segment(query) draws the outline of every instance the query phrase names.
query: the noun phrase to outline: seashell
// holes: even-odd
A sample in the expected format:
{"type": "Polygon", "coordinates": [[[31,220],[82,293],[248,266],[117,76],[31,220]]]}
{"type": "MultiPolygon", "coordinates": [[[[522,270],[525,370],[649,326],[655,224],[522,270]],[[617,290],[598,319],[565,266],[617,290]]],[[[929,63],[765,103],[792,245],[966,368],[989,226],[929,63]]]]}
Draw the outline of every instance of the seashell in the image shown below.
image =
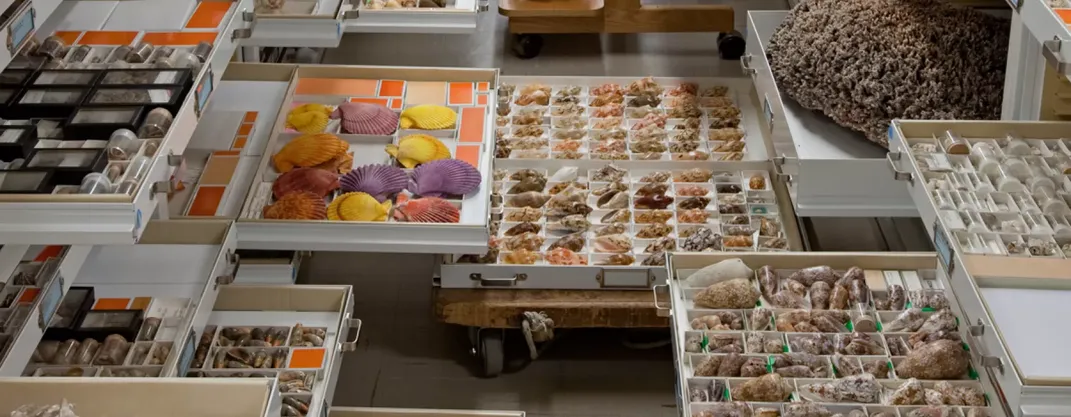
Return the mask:
{"type": "Polygon", "coordinates": [[[620,223],[628,222],[631,218],[631,212],[626,209],[617,209],[603,216],[600,220],[601,223],[615,223],[622,222],[620,223]]]}
{"type": "Polygon", "coordinates": [[[578,254],[572,250],[562,247],[549,250],[546,255],[547,262],[552,265],[587,265],[587,259],[582,255],[578,254]]]}
{"type": "Polygon", "coordinates": [[[568,231],[574,233],[587,231],[591,227],[591,223],[586,219],[585,215],[573,215],[565,216],[556,223],[548,224],[548,229],[568,231]]]}
{"type": "Polygon", "coordinates": [[[477,190],[481,182],[481,175],[473,166],[466,162],[454,159],[444,159],[429,162],[419,166],[413,171],[412,178],[409,182],[409,191],[417,195],[428,197],[440,197],[444,195],[462,195],[469,194],[477,190]]]}
{"type": "Polygon", "coordinates": [[[687,210],[688,209],[702,209],[706,207],[711,201],[711,199],[707,197],[689,197],[678,202],[678,208],[687,210]]]}
{"type": "Polygon", "coordinates": [[[460,213],[459,209],[449,202],[443,199],[435,197],[428,197],[413,199],[407,193],[403,193],[398,196],[398,204],[394,210],[393,216],[395,220],[405,222],[434,223],[457,223],[460,219],[460,213]]]}
{"type": "Polygon", "coordinates": [[[526,250],[519,250],[503,255],[503,263],[508,264],[528,265],[533,264],[540,259],[540,253],[526,250]]]}
{"type": "Polygon", "coordinates": [[[586,240],[583,232],[575,232],[562,237],[550,245],[548,249],[564,248],[576,252],[581,251],[584,247],[586,240]]]}
{"type": "Polygon", "coordinates": [[[349,192],[336,197],[327,208],[327,216],[329,220],[344,221],[386,221],[392,206],[391,201],[380,202],[374,197],[367,193],[361,192],[349,192]]]}
{"type": "Polygon", "coordinates": [[[653,195],[642,196],[634,201],[635,207],[639,209],[664,209],[670,205],[673,201],[673,197],[667,196],[663,194],[657,194],[653,195]]]}
{"type": "Polygon", "coordinates": [[[629,203],[629,197],[627,192],[616,192],[614,193],[609,193],[604,195],[599,198],[597,203],[599,208],[606,209],[618,209],[627,208],[629,203]]]}
{"type": "Polygon", "coordinates": [[[352,170],[353,160],[353,154],[346,152],[320,164],[311,167],[337,174],[342,174],[350,172],[352,170]]]}
{"type": "Polygon", "coordinates": [[[536,177],[542,179],[546,179],[546,175],[541,172],[533,169],[522,169],[517,171],[510,175],[509,179],[513,181],[522,181],[530,177],[536,177]]]}
{"type": "Polygon", "coordinates": [[[322,197],[310,192],[292,192],[285,195],[278,199],[272,204],[265,206],[263,212],[263,218],[268,219],[291,220],[322,220],[326,218],[326,206],[322,197]]]}
{"type": "Polygon", "coordinates": [[[542,216],[542,211],[537,208],[532,208],[524,207],[516,210],[508,211],[505,216],[505,221],[526,221],[530,222],[539,220],[542,216]]]}
{"type": "Polygon", "coordinates": [[[644,250],[644,253],[658,253],[662,252],[676,250],[677,239],[669,236],[664,236],[647,245],[644,250]]]}
{"type": "Polygon", "coordinates": [[[542,208],[551,197],[550,195],[535,191],[531,191],[511,196],[507,202],[506,207],[519,207],[542,208]]]}
{"type": "Polygon", "coordinates": [[[340,184],[338,175],[332,173],[327,171],[313,168],[298,168],[281,175],[273,183],[272,188],[274,197],[278,199],[284,195],[294,192],[310,192],[322,198],[326,196],[339,187],[340,184]]]}
{"type": "Polygon", "coordinates": [[[588,185],[582,183],[576,182],[561,182],[563,183],[553,184],[547,192],[552,195],[555,195],[561,192],[570,187],[575,189],[586,190],[588,185]]]}
{"type": "Polygon", "coordinates": [[[341,119],[341,125],[343,133],[373,135],[390,135],[396,131],[399,123],[399,117],[395,112],[384,106],[368,103],[357,103],[346,101],[339,105],[330,115],[330,119],[341,119]]]}
{"type": "Polygon", "coordinates": [[[622,179],[627,173],[627,171],[609,163],[608,165],[595,172],[591,180],[594,181],[598,181],[613,182],[622,179]]]}
{"type": "Polygon", "coordinates": [[[614,234],[596,237],[594,241],[594,252],[613,253],[625,253],[631,251],[632,247],[632,239],[628,236],[624,234],[614,234]]]}
{"type": "Polygon", "coordinates": [[[415,134],[403,137],[399,140],[397,145],[386,145],[386,152],[397,160],[400,164],[406,168],[413,168],[420,164],[436,160],[451,158],[449,151],[446,145],[436,138],[428,135],[420,134],[415,134]]]}
{"type": "Polygon", "coordinates": [[[585,216],[593,211],[591,207],[582,202],[574,202],[566,205],[549,209],[547,212],[547,217],[561,217],[576,214],[580,214],[585,216]]]}
{"type": "Polygon", "coordinates": [[[297,137],[289,142],[273,156],[273,164],[278,172],[285,173],[296,167],[312,167],[326,162],[348,150],[349,144],[331,134],[320,133],[316,134],[308,134],[297,137]]]}
{"type": "Polygon", "coordinates": [[[665,252],[654,252],[649,256],[642,261],[640,265],[647,266],[666,266],[666,259],[665,252]]]}
{"type": "Polygon", "coordinates": [[[346,192],[362,192],[370,195],[380,202],[384,201],[391,195],[402,191],[408,185],[408,178],[404,170],[393,166],[378,164],[360,166],[343,176],[340,181],[342,190],[346,192]]]}
{"type": "Polygon", "coordinates": [[[327,126],[331,109],[322,104],[312,103],[308,103],[297,106],[288,113],[286,123],[288,128],[307,134],[322,133],[327,126]]]}
{"type": "Polygon", "coordinates": [[[513,226],[503,233],[506,236],[513,236],[518,235],[524,233],[537,233],[541,230],[541,226],[537,224],[529,222],[524,222],[513,226]]]}
{"type": "Polygon", "coordinates": [[[448,107],[440,105],[422,104],[404,110],[400,116],[400,125],[402,129],[411,129],[434,130],[449,129],[455,126],[457,118],[457,113],[448,107]]]}
{"type": "Polygon", "coordinates": [[[658,171],[651,173],[644,176],[638,181],[644,183],[663,183],[668,181],[672,176],[670,172],[664,171],[658,171]]]}
{"type": "Polygon", "coordinates": [[[564,182],[575,181],[578,177],[579,173],[577,167],[563,167],[558,170],[550,177],[549,182],[564,182]]]}
{"type": "Polygon", "coordinates": [[[662,183],[648,183],[643,186],[639,189],[635,193],[637,197],[641,197],[659,195],[665,194],[668,189],[668,184],[662,183]]]}
{"type": "Polygon", "coordinates": [[[522,250],[537,251],[541,247],[544,242],[545,238],[534,233],[523,233],[518,235],[509,237],[502,240],[500,244],[503,249],[510,251],[522,250]]]}
{"type": "Polygon", "coordinates": [[[628,186],[620,181],[615,181],[596,189],[592,191],[592,195],[601,196],[611,192],[624,191],[628,191],[628,186]]]}
{"type": "Polygon", "coordinates": [[[595,236],[602,236],[614,234],[619,234],[624,233],[627,229],[626,225],[622,223],[614,223],[610,224],[604,225],[595,230],[595,236]]]}
{"type": "Polygon", "coordinates": [[[635,262],[635,258],[630,255],[622,253],[618,253],[610,256],[607,258],[595,264],[597,265],[614,266],[625,266],[633,264],[635,262]]]}

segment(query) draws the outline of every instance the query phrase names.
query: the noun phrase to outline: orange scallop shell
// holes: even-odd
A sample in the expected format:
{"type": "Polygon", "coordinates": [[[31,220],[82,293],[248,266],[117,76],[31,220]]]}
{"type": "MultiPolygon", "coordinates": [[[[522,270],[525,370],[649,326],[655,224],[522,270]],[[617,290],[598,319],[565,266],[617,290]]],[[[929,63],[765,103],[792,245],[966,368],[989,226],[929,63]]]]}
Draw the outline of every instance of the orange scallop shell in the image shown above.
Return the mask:
{"type": "Polygon", "coordinates": [[[333,134],[320,133],[299,136],[288,143],[273,156],[274,165],[277,171],[284,173],[289,171],[296,167],[312,167],[322,164],[346,152],[350,145],[333,134]]]}
{"type": "Polygon", "coordinates": [[[276,200],[274,204],[267,205],[263,211],[263,218],[268,219],[295,220],[322,220],[326,219],[326,204],[323,199],[310,192],[295,192],[287,194],[276,200]]]}

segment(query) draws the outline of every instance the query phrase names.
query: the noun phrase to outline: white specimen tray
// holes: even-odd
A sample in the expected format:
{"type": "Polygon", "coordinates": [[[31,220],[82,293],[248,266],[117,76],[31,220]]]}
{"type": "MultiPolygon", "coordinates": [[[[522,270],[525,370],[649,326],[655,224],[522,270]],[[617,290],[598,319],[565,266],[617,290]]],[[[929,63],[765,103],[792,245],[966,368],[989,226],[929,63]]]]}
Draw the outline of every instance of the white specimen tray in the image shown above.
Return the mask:
{"type": "Polygon", "coordinates": [[[885,174],[885,149],[866,140],[862,134],[839,126],[823,115],[800,107],[795,101],[779,91],[766,58],[766,49],[771,37],[789,11],[748,11],[747,51],[742,60],[746,72],[752,76],[765,123],[772,133],[773,157],[783,172],[791,176],[790,188],[797,215],[804,217],[916,217],[916,211],[907,194],[885,174]]]}

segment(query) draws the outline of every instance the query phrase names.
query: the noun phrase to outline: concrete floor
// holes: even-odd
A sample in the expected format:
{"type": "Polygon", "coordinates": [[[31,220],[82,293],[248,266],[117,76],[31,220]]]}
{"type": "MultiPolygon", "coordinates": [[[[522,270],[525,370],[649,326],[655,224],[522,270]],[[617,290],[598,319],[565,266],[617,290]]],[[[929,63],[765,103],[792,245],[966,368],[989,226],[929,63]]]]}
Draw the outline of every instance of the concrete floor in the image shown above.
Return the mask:
{"type": "MultiPolygon", "coordinates": [[[[431,276],[434,264],[432,256],[387,254],[317,253],[301,273],[303,283],[354,285],[356,304],[355,316],[365,321],[358,351],[348,355],[343,364],[333,405],[346,406],[523,410],[536,417],[594,416],[649,417],[676,416],[672,352],[668,346],[646,350],[628,349],[620,343],[626,332],[611,330],[565,333],[541,359],[493,380],[474,377],[477,368],[464,329],[435,322],[431,310],[431,276]]],[[[389,34],[347,35],[339,47],[327,52],[324,63],[404,66],[495,67],[507,75],[669,76],[742,76],[739,63],[718,60],[715,34],[574,35],[546,36],[542,55],[532,60],[519,60],[508,51],[507,20],[493,12],[482,14],[477,35],[417,35],[389,34]]],[[[737,29],[744,33],[745,9],[786,9],[783,0],[730,1],[737,8],[737,29]]],[[[522,362],[527,353],[518,334],[507,335],[507,355],[522,362]]]]}

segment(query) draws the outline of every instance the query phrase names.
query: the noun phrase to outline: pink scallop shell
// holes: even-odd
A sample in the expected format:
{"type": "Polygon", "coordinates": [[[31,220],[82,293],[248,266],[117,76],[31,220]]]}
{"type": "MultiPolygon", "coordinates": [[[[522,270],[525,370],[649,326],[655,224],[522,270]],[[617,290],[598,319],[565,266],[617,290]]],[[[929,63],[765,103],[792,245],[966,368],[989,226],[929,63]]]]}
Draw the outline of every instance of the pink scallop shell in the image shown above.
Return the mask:
{"type": "Polygon", "coordinates": [[[343,103],[329,116],[333,119],[341,119],[341,125],[343,133],[354,134],[379,135],[389,135],[395,132],[399,123],[399,115],[386,107],[368,103],[355,103],[347,101],[343,103]]]}
{"type": "Polygon", "coordinates": [[[430,197],[414,199],[409,199],[408,195],[400,195],[398,199],[398,204],[393,211],[393,216],[395,220],[403,222],[438,223],[458,223],[460,219],[460,213],[459,209],[449,202],[440,198],[430,197]]]}
{"type": "Polygon", "coordinates": [[[443,159],[422,164],[414,169],[408,190],[415,194],[426,197],[441,197],[445,195],[463,195],[471,193],[477,190],[481,182],[481,175],[473,166],[466,162],[455,159],[443,159]]]}
{"type": "Polygon", "coordinates": [[[402,191],[407,186],[407,176],[404,170],[393,166],[378,164],[364,165],[356,168],[343,176],[340,181],[342,190],[346,192],[364,192],[371,195],[381,202],[385,201],[389,195],[402,191]]]}

